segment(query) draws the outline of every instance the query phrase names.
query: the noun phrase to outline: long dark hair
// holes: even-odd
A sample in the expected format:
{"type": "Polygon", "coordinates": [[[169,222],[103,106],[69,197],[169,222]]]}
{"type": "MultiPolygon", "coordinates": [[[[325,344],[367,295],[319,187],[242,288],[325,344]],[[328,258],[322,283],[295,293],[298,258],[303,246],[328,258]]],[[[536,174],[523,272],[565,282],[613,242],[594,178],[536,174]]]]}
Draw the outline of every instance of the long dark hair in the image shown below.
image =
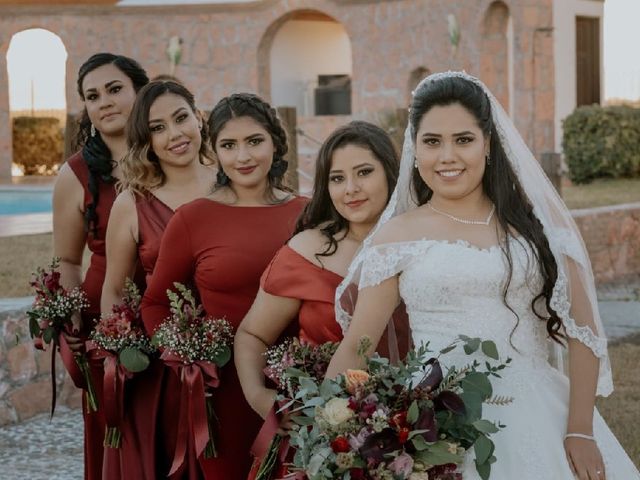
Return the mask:
{"type": "MultiPolygon", "coordinates": [[[[561,331],[562,321],[551,306],[552,292],[557,279],[558,272],[556,260],[552,253],[541,223],[535,215],[530,201],[524,192],[501,144],[497,130],[492,118],[490,101],[481,87],[472,81],[464,78],[451,76],[424,83],[416,92],[411,105],[409,117],[414,141],[422,118],[433,106],[445,106],[458,103],[474,116],[485,137],[490,139],[490,161],[486,166],[482,180],[483,191],[495,206],[498,233],[503,232],[509,238],[513,230],[526,241],[533,252],[543,280],[542,291],[532,300],[531,307],[535,315],[546,322],[546,328],[550,337],[561,344],[565,336],[561,331]],[[543,297],[547,312],[538,312],[537,303],[543,297]]],[[[413,190],[420,205],[424,204],[432,198],[433,192],[420,176],[418,170],[414,169],[412,180],[413,190]]],[[[507,293],[512,279],[513,263],[508,238],[500,246],[508,264],[508,276],[503,289],[503,302],[514,314],[517,320],[515,329],[520,321],[517,314],[507,303],[507,293]]]]}
{"type": "MultiPolygon", "coordinates": [[[[230,119],[242,117],[250,117],[263,127],[271,136],[275,148],[272,164],[267,176],[268,187],[266,194],[267,200],[272,203],[279,203],[273,192],[274,189],[288,190],[283,184],[283,179],[288,167],[288,163],[284,158],[288,150],[287,136],[275,109],[271,105],[255,94],[247,93],[236,93],[220,100],[211,112],[208,121],[209,136],[213,150],[216,151],[216,143],[219,133],[230,119]]],[[[216,190],[230,184],[230,180],[220,164],[218,167],[216,190]]]]}
{"type": "MultiPolygon", "coordinates": [[[[113,183],[115,179],[112,177],[113,161],[110,151],[98,131],[93,138],[90,133],[91,129],[91,123],[85,107],[82,112],[75,144],[76,149],[82,149],[82,156],[87,165],[89,173],[88,180],[88,189],[91,196],[91,202],[87,207],[84,214],[85,222],[85,229],[89,232],[95,234],[97,230],[98,218],[96,210],[99,199],[99,182],[113,183]]],[[[98,53],[91,56],[79,69],[77,84],[78,93],[84,102],[83,83],[84,79],[88,73],[104,65],[111,64],[115,66],[130,79],[136,92],[150,81],[145,71],[135,60],[121,55],[116,55],[109,53],[98,53]]]]}
{"type": "Polygon", "coordinates": [[[364,121],[353,121],[348,124],[337,129],[329,136],[323,144],[318,154],[316,165],[312,198],[299,218],[293,235],[303,231],[321,226],[320,231],[327,239],[327,248],[318,256],[329,256],[337,252],[338,242],[335,237],[338,233],[347,229],[349,224],[348,220],[341,216],[336,209],[330,197],[329,190],[329,174],[334,153],[338,149],[350,145],[354,145],[368,149],[383,166],[388,188],[388,201],[395,187],[398,178],[399,162],[398,155],[388,134],[380,127],[364,121]]]}
{"type": "MultiPolygon", "coordinates": [[[[181,84],[171,81],[153,81],[145,86],[139,91],[127,123],[126,134],[129,151],[121,163],[122,169],[122,177],[121,188],[128,188],[139,193],[145,193],[165,183],[166,177],[159,163],[158,157],[151,147],[151,130],[149,126],[149,115],[151,107],[158,98],[165,94],[173,94],[183,98],[195,116],[199,115],[193,94],[181,84]]],[[[200,131],[201,137],[201,145],[199,151],[200,160],[211,157],[208,142],[208,131],[203,121],[200,131]]]]}

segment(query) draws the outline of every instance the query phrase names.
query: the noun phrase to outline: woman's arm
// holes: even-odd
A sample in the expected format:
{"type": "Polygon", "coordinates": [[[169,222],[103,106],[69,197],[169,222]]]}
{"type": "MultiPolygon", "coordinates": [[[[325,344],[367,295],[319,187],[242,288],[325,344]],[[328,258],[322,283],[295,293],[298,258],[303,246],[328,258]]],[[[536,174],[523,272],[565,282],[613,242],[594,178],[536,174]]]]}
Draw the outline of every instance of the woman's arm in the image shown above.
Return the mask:
{"type": "Polygon", "coordinates": [[[367,287],[359,291],[358,298],[352,320],[343,340],[340,344],[329,365],[326,376],[329,378],[333,378],[351,368],[363,368],[363,359],[358,356],[358,347],[362,337],[367,336],[371,340],[369,349],[366,353],[370,355],[374,352],[395,309],[399,303],[398,276],[394,275],[375,286],[367,287]]]}
{"type": "MultiPolygon", "coordinates": [[[[53,193],[53,255],[60,258],[61,285],[69,289],[82,285],[82,261],[86,240],[83,209],[84,191],[80,182],[68,164],[64,164],[55,183],[53,193]]],[[[81,330],[80,314],[73,315],[74,328],[81,330]]],[[[75,342],[69,337],[70,342],[75,346],[75,342]]]]}
{"type": "MultiPolygon", "coordinates": [[[[570,337],[568,341],[569,357],[569,373],[570,387],[569,412],[566,433],[593,436],[593,420],[599,368],[599,360],[588,346],[576,339],[570,337]]],[[[579,437],[568,436],[565,440],[565,448],[570,465],[579,479],[598,478],[604,479],[604,464],[595,441],[579,437]]],[[[571,260],[569,266],[569,273],[571,289],[571,315],[578,325],[586,325],[595,332],[594,314],[587,294],[578,277],[576,266],[571,260]]]]}
{"type": "Polygon", "coordinates": [[[101,296],[101,311],[103,315],[111,312],[112,306],[121,303],[124,285],[127,278],[133,278],[135,272],[137,257],[138,224],[135,200],[129,191],[124,191],[117,196],[111,211],[106,234],[106,254],[107,262],[106,273],[101,296]]]}
{"type": "Polygon", "coordinates": [[[167,290],[175,290],[174,285],[175,281],[187,285],[193,278],[195,267],[195,260],[192,247],[189,226],[183,217],[181,210],[178,210],[169,223],[163,235],[159,254],[150,280],[141,303],[141,309],[143,321],[148,334],[152,335],[156,329],[170,314],[170,302],[167,296],[167,290]]]}
{"type": "Polygon", "coordinates": [[[234,347],[234,355],[235,363],[241,385],[246,398],[251,407],[264,419],[273,405],[275,391],[265,387],[265,378],[263,372],[266,362],[263,354],[269,346],[273,345],[299,311],[301,302],[297,299],[276,296],[266,293],[261,287],[251,308],[241,323],[235,336],[234,347]]]}

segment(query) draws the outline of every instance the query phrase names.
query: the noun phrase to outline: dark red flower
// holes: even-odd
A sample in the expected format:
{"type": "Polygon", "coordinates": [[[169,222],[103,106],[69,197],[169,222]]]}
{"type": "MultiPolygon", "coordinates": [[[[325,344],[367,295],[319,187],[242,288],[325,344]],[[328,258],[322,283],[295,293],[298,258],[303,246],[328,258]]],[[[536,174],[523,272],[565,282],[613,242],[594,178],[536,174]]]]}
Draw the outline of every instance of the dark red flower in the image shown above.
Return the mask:
{"type": "Polygon", "coordinates": [[[418,419],[413,426],[415,430],[427,430],[421,434],[427,442],[434,442],[437,440],[438,436],[435,414],[434,410],[430,408],[424,408],[420,413],[418,419]]]}
{"type": "Polygon", "coordinates": [[[406,411],[402,411],[395,414],[391,416],[390,422],[391,426],[393,426],[399,429],[402,428],[407,427],[408,425],[406,420],[407,416],[407,412],[406,411]]]}
{"type": "Polygon", "coordinates": [[[395,430],[390,428],[385,428],[380,432],[369,435],[365,440],[363,444],[359,449],[359,454],[369,462],[378,463],[384,460],[386,455],[400,449],[401,445],[395,430]]]}
{"type": "Polygon", "coordinates": [[[60,272],[55,271],[45,275],[44,280],[44,284],[50,292],[56,292],[60,287],[60,282],[59,284],[60,276],[60,272]]]}
{"type": "Polygon", "coordinates": [[[348,441],[345,437],[341,436],[339,436],[331,442],[331,446],[332,450],[336,453],[345,453],[350,451],[350,446],[348,441]]]}
{"type": "Polygon", "coordinates": [[[363,469],[361,468],[352,468],[348,471],[350,472],[351,479],[356,480],[365,480],[365,473],[363,469]]]}

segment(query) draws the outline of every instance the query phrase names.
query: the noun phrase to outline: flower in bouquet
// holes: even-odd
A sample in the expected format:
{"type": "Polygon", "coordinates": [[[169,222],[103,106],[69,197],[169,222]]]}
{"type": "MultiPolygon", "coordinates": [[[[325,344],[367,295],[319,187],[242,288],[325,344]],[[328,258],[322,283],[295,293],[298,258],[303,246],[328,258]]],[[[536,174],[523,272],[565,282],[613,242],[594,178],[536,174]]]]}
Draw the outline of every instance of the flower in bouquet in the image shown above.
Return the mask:
{"type": "MultiPolygon", "coordinates": [[[[509,404],[509,398],[494,398],[490,378],[499,378],[499,372],[511,362],[509,358],[501,363],[494,342],[461,336],[434,357],[430,357],[428,347],[423,346],[409,353],[403,365],[392,365],[388,359],[376,357],[366,359],[367,367],[363,370],[351,370],[336,378],[319,381],[307,377],[287,378],[288,382],[299,382],[302,388],[288,403],[291,410],[300,414],[292,418],[299,426],[291,432],[291,444],[297,448],[293,463],[297,470],[303,472],[311,480],[330,478],[392,479],[401,480],[427,478],[431,480],[454,480],[463,478],[458,468],[463,462],[466,452],[473,449],[475,453],[475,465],[480,477],[486,480],[496,459],[490,435],[505,427],[482,418],[482,404],[509,404]],[[469,356],[479,350],[489,359],[482,365],[475,359],[467,365],[444,368],[442,364],[449,352],[461,346],[469,356]]],[[[368,350],[366,338],[360,352],[368,350]]],[[[297,372],[289,370],[289,375],[295,376],[297,372]]]]}
{"type": "MultiPolygon", "coordinates": [[[[204,452],[205,459],[217,456],[214,440],[214,428],[215,417],[212,400],[212,389],[219,386],[218,369],[230,361],[233,338],[233,329],[228,321],[208,316],[189,289],[180,283],[174,283],[176,292],[170,290],[166,291],[170,301],[170,316],[162,322],[153,335],[152,343],[162,351],[161,359],[175,370],[182,382],[180,414],[180,424],[187,425],[188,429],[182,429],[185,435],[193,435],[197,458],[204,452]],[[203,425],[207,426],[208,435],[201,435],[203,425]]],[[[176,448],[176,455],[173,462],[170,475],[176,472],[184,462],[184,448],[176,448]]],[[[189,438],[178,438],[178,444],[183,446],[187,444],[189,438]]]]}
{"type": "MultiPolygon", "coordinates": [[[[301,377],[312,378],[318,381],[322,381],[331,359],[338,347],[338,343],[328,342],[318,345],[313,345],[295,338],[288,338],[281,343],[271,347],[265,352],[266,362],[264,373],[267,378],[274,382],[280,398],[285,402],[292,398],[296,398],[301,387],[300,382],[301,377]]],[[[253,452],[258,457],[254,466],[257,470],[252,469],[253,480],[269,480],[274,477],[277,466],[277,457],[286,457],[288,446],[283,437],[275,432],[277,421],[266,421],[257,438],[265,437],[271,440],[264,453],[253,452]]],[[[276,415],[273,411],[269,415],[276,415]]],[[[280,412],[287,409],[283,408],[280,412]]]]}
{"type": "Polygon", "coordinates": [[[88,408],[92,411],[96,411],[98,407],[97,400],[87,361],[83,355],[74,353],[70,350],[63,333],[75,333],[71,317],[89,306],[87,296],[80,287],[69,289],[64,288],[60,282],[60,274],[58,270],[60,259],[56,257],[52,261],[47,270],[39,266],[34,274],[30,284],[35,289],[35,298],[31,308],[27,312],[30,334],[34,340],[36,347],[44,349],[44,345],[53,345],[51,352],[52,388],[51,416],[54,412],[56,403],[55,354],[56,349],[60,350],[62,361],[77,385],[83,385],[87,392],[87,397],[88,408]]]}
{"type": "Polygon", "coordinates": [[[131,377],[133,373],[141,372],[147,368],[150,362],[149,356],[156,350],[144,330],[140,312],[140,293],[136,285],[128,278],[125,283],[122,302],[112,307],[111,313],[102,317],[96,325],[92,333],[88,348],[89,355],[96,359],[104,359],[105,374],[103,378],[104,384],[104,404],[107,427],[105,435],[105,447],[118,448],[121,444],[121,433],[117,427],[122,417],[124,400],[124,384],[126,379],[131,377]]]}

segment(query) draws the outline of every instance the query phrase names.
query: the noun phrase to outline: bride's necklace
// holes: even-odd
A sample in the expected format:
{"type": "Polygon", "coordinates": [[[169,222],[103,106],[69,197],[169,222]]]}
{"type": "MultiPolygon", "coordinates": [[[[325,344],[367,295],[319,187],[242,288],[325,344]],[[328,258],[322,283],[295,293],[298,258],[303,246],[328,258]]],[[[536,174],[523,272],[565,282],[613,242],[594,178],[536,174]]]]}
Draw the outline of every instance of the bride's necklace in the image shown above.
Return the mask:
{"type": "Polygon", "coordinates": [[[449,218],[459,223],[470,225],[481,225],[488,226],[490,223],[495,211],[495,205],[493,205],[489,214],[486,220],[474,220],[462,219],[440,210],[433,206],[430,202],[425,203],[430,209],[439,214],[449,218]]]}

